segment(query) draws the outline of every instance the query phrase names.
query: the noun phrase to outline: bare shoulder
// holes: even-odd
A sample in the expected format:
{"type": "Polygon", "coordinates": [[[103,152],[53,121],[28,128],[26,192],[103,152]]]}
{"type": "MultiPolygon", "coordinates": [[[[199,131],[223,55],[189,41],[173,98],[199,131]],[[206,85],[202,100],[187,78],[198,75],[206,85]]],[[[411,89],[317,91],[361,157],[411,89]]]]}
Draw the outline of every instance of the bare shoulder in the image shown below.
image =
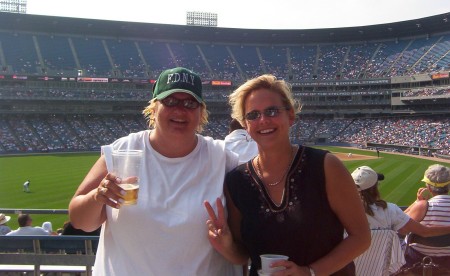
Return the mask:
{"type": "Polygon", "coordinates": [[[342,174],[346,175],[347,173],[350,177],[350,174],[347,169],[339,158],[334,155],[328,152],[325,156],[324,164],[325,172],[326,174],[331,173],[335,173],[342,174]]]}
{"type": "Polygon", "coordinates": [[[407,208],[404,212],[408,215],[409,215],[413,220],[421,222],[425,216],[427,212],[428,206],[428,201],[426,200],[417,200],[407,208]]]}
{"type": "Polygon", "coordinates": [[[350,190],[356,190],[353,179],[350,173],[343,163],[337,157],[330,153],[325,155],[324,168],[325,176],[327,191],[329,192],[341,194],[346,193],[350,190]]]}

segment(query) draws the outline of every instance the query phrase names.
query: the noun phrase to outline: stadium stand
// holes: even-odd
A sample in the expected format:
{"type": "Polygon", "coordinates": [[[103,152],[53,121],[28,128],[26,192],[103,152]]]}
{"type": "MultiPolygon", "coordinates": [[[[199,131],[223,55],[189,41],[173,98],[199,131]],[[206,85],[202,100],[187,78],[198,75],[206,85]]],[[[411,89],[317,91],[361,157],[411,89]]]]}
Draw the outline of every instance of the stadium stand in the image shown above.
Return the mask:
{"type": "Polygon", "coordinates": [[[273,46],[264,45],[257,48],[261,56],[262,62],[261,66],[263,71],[261,71],[267,73],[269,72],[274,75],[281,78],[287,75],[291,80],[292,72],[288,69],[292,67],[292,58],[288,60],[288,53],[287,55],[288,48],[281,46],[273,46]]]}
{"type": "Polygon", "coordinates": [[[300,143],[344,143],[363,147],[373,144],[388,144],[406,152],[407,147],[422,148],[441,155],[449,155],[450,39],[445,14],[418,20],[363,27],[334,29],[332,33],[321,30],[247,30],[130,23],[69,18],[53,18],[31,15],[0,13],[0,115],[0,154],[65,151],[97,151],[102,144],[112,141],[109,133],[115,133],[118,137],[147,127],[140,113],[151,97],[152,85],[157,75],[166,67],[185,66],[201,74],[204,80],[204,93],[211,115],[205,134],[221,139],[226,135],[229,116],[227,97],[241,82],[260,74],[271,73],[291,82],[295,96],[303,104],[299,119],[291,132],[291,138],[300,143]],[[10,22],[20,22],[12,27],[10,22]],[[417,28],[418,21],[423,27],[417,28]]]}
{"type": "Polygon", "coordinates": [[[291,75],[293,80],[312,79],[317,79],[316,60],[317,62],[317,46],[309,45],[304,45],[300,46],[294,46],[288,48],[291,58],[289,59],[291,66],[291,71],[290,69],[291,75]]]}

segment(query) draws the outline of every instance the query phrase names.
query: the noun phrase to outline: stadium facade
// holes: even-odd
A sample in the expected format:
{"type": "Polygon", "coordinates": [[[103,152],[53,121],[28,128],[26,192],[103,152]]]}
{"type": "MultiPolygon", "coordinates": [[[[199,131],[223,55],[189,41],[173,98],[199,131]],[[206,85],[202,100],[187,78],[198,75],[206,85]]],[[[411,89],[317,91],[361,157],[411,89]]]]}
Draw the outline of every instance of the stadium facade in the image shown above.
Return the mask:
{"type": "Polygon", "coordinates": [[[408,21],[370,26],[308,30],[256,30],[125,22],[4,13],[0,13],[0,153],[78,150],[97,150],[101,144],[107,143],[117,137],[106,137],[113,125],[120,125],[116,136],[147,127],[140,113],[151,97],[151,88],[159,73],[168,67],[183,66],[198,72],[204,80],[205,97],[211,114],[211,123],[205,134],[223,139],[229,117],[227,95],[245,80],[264,73],[270,73],[291,83],[295,94],[302,104],[301,120],[291,137],[300,141],[343,141],[358,144],[382,144],[387,142],[375,139],[373,129],[360,139],[345,133],[364,119],[385,118],[383,124],[403,124],[395,121],[402,117],[414,126],[409,135],[414,136],[410,142],[390,140],[386,143],[413,148],[420,147],[447,154],[449,141],[450,78],[450,13],[408,21]],[[417,130],[418,120],[440,129],[433,138],[419,139],[423,134],[428,135],[433,129],[417,130]],[[315,132],[304,134],[305,123],[311,119],[315,132]],[[341,128],[334,131],[318,131],[332,124],[336,121],[341,128]]]}

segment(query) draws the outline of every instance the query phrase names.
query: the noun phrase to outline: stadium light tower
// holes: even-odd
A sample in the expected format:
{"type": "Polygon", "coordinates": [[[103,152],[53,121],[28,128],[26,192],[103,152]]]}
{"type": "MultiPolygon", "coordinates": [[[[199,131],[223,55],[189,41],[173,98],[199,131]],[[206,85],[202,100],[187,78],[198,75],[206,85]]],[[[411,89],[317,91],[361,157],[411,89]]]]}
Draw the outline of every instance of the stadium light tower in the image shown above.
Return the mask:
{"type": "Polygon", "coordinates": [[[217,27],[218,17],[219,16],[215,13],[205,12],[187,12],[186,23],[188,25],[200,26],[217,27]]]}
{"type": "Polygon", "coordinates": [[[27,7],[27,0],[0,0],[0,12],[20,13],[26,13],[27,7]]]}

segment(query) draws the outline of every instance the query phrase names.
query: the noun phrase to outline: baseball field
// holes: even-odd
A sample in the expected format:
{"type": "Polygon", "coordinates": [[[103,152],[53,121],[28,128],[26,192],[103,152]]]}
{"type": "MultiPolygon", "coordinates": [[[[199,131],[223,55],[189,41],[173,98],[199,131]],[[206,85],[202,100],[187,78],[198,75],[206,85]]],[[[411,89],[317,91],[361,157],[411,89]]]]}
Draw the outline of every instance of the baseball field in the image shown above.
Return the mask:
{"type": "MultiPolygon", "coordinates": [[[[63,154],[46,154],[11,156],[0,156],[0,208],[29,209],[67,209],[68,204],[76,189],[98,157],[100,153],[65,153],[63,154]],[[27,180],[31,181],[29,194],[23,191],[23,183],[27,180]]],[[[402,206],[408,205],[415,200],[416,192],[419,187],[423,185],[421,181],[424,172],[429,165],[437,163],[448,165],[449,161],[443,160],[418,158],[411,156],[381,152],[378,159],[376,152],[350,148],[322,147],[337,155],[351,172],[357,167],[363,165],[368,165],[378,172],[385,174],[385,180],[380,182],[380,190],[384,199],[402,206]]],[[[33,226],[40,226],[45,221],[52,221],[54,231],[62,225],[68,219],[66,215],[60,215],[54,214],[44,215],[32,214],[33,226]]],[[[16,215],[10,214],[11,218],[7,225],[14,229],[18,228],[16,215]]]]}

